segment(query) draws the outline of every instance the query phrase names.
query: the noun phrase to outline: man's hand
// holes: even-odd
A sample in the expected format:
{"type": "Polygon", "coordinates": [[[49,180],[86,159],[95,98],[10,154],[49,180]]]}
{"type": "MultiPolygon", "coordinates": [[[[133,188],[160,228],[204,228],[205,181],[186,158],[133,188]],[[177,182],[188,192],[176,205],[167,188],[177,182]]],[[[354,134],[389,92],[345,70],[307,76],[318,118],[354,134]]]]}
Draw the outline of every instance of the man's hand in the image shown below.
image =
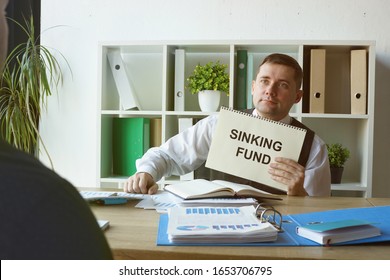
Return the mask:
{"type": "Polygon", "coordinates": [[[134,193],[150,194],[154,194],[158,191],[158,186],[155,182],[152,176],[148,173],[137,173],[130,177],[129,177],[125,184],[123,188],[125,192],[134,193]]]}
{"type": "Polygon", "coordinates": [[[285,185],[287,185],[288,189],[287,194],[295,196],[304,196],[308,195],[304,188],[305,168],[295,161],[287,158],[278,157],[274,159],[276,162],[270,164],[270,168],[268,172],[271,174],[272,179],[285,185]]]}

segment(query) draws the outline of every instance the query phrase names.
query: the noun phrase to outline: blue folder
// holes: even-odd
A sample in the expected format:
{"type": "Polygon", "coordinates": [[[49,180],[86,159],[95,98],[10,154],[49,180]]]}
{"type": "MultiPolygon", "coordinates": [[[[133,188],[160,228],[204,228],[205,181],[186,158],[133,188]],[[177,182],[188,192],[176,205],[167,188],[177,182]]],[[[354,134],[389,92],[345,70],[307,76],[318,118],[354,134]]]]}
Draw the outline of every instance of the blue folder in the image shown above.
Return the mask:
{"type": "Polygon", "coordinates": [[[381,232],[380,236],[356,240],[334,244],[331,246],[358,244],[380,242],[386,242],[390,241],[390,206],[380,206],[376,207],[353,208],[315,212],[300,214],[287,215],[283,216],[283,232],[278,233],[278,237],[276,241],[272,242],[250,243],[216,243],[212,244],[206,243],[184,243],[176,244],[169,241],[167,233],[168,215],[161,213],[159,223],[157,241],[157,245],[162,246],[324,246],[322,245],[297,235],[296,230],[297,226],[302,226],[317,222],[331,222],[335,221],[356,219],[369,221],[379,228],[381,232]]]}

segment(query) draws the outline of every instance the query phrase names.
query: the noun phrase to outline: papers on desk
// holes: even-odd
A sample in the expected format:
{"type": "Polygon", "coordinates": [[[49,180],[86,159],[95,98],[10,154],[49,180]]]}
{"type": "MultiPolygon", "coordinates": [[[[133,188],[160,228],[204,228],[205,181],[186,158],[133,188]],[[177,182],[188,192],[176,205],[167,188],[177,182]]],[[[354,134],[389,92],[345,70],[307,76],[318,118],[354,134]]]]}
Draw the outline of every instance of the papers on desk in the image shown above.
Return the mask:
{"type": "Polygon", "coordinates": [[[217,206],[221,207],[226,206],[241,206],[254,205],[256,202],[256,200],[252,198],[217,198],[203,199],[185,200],[171,193],[167,192],[162,192],[155,195],[151,195],[145,198],[139,202],[136,206],[137,208],[150,209],[154,209],[160,213],[167,213],[168,209],[181,206],[185,207],[202,206],[217,206]]]}
{"type": "MultiPolygon", "coordinates": [[[[297,234],[297,228],[317,224],[329,225],[326,224],[341,221],[344,223],[349,220],[353,220],[357,218],[361,221],[367,221],[372,225],[380,229],[380,235],[337,243],[329,243],[330,246],[345,245],[360,244],[367,243],[386,242],[390,242],[390,206],[377,206],[375,207],[352,208],[297,214],[284,215],[282,227],[283,231],[279,232],[276,241],[272,242],[253,242],[239,243],[240,246],[323,246],[322,244],[303,237],[297,234]]],[[[182,246],[195,245],[213,246],[217,245],[222,246],[234,246],[239,245],[236,243],[229,242],[221,243],[214,243],[174,242],[169,238],[168,229],[169,219],[168,214],[161,214],[160,217],[156,245],[169,246],[178,245],[182,246]]]]}
{"type": "Polygon", "coordinates": [[[86,200],[90,202],[103,201],[99,204],[121,204],[123,199],[130,200],[141,200],[135,207],[150,210],[150,209],[155,210],[160,213],[166,213],[169,208],[181,206],[207,206],[213,205],[224,206],[233,205],[237,206],[252,205],[256,204],[256,200],[252,198],[219,198],[203,199],[185,200],[171,193],[163,191],[154,195],[109,191],[80,191],[81,196],[86,200]],[[114,202],[118,199],[118,203],[114,202]]]}
{"type": "Polygon", "coordinates": [[[129,199],[144,199],[147,195],[142,194],[138,194],[122,192],[101,191],[100,191],[80,191],[81,196],[86,200],[89,201],[93,201],[93,200],[106,198],[119,197],[129,199]]]}
{"type": "Polygon", "coordinates": [[[160,213],[166,213],[169,208],[177,207],[180,203],[182,199],[178,197],[167,192],[160,192],[154,195],[151,195],[147,198],[146,198],[139,202],[136,206],[138,208],[142,208],[148,210],[155,210],[160,213]]]}
{"type": "Polygon", "coordinates": [[[277,240],[277,229],[268,222],[261,222],[255,215],[255,208],[252,206],[244,206],[242,207],[176,207],[168,210],[168,225],[167,232],[169,240],[174,243],[235,243],[258,242],[268,242],[277,240]]]}

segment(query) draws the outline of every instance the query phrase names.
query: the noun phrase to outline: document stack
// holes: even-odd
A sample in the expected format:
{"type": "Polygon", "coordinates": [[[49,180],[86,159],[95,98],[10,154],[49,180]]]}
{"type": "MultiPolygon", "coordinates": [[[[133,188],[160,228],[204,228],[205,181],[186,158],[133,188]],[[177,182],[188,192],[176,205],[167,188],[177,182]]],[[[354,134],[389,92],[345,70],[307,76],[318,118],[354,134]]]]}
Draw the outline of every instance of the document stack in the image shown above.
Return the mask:
{"type": "Polygon", "coordinates": [[[177,207],[169,209],[168,214],[168,223],[167,232],[169,241],[175,244],[186,243],[186,244],[219,243],[240,243],[263,242],[271,242],[277,240],[278,229],[269,222],[259,220],[255,213],[255,208],[252,206],[243,206],[241,207],[177,207]]]}

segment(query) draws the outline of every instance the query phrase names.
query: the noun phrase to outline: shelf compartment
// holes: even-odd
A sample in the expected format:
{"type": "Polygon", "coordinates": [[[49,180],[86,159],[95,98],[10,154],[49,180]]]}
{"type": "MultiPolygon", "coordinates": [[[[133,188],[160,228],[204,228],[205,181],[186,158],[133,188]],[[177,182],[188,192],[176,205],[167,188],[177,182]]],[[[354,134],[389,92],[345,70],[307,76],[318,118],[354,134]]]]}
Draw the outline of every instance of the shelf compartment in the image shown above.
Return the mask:
{"type": "Polygon", "coordinates": [[[352,46],[342,45],[328,46],[330,45],[306,45],[304,49],[303,65],[304,71],[304,79],[303,84],[304,96],[302,101],[303,105],[303,113],[310,113],[310,99],[313,98],[313,93],[310,92],[310,63],[311,57],[310,52],[314,49],[325,49],[326,53],[325,66],[325,90],[324,95],[325,109],[325,113],[336,114],[351,114],[351,50],[364,49],[369,51],[369,47],[353,45],[352,46]]]}
{"type": "Polygon", "coordinates": [[[163,82],[163,46],[142,46],[112,47],[103,47],[102,52],[102,62],[103,68],[101,73],[102,77],[102,85],[101,110],[121,110],[120,101],[118,91],[115,82],[113,74],[109,66],[107,56],[107,52],[120,50],[121,56],[126,68],[128,79],[134,89],[134,93],[140,104],[140,109],[145,110],[162,110],[163,82]]]}

